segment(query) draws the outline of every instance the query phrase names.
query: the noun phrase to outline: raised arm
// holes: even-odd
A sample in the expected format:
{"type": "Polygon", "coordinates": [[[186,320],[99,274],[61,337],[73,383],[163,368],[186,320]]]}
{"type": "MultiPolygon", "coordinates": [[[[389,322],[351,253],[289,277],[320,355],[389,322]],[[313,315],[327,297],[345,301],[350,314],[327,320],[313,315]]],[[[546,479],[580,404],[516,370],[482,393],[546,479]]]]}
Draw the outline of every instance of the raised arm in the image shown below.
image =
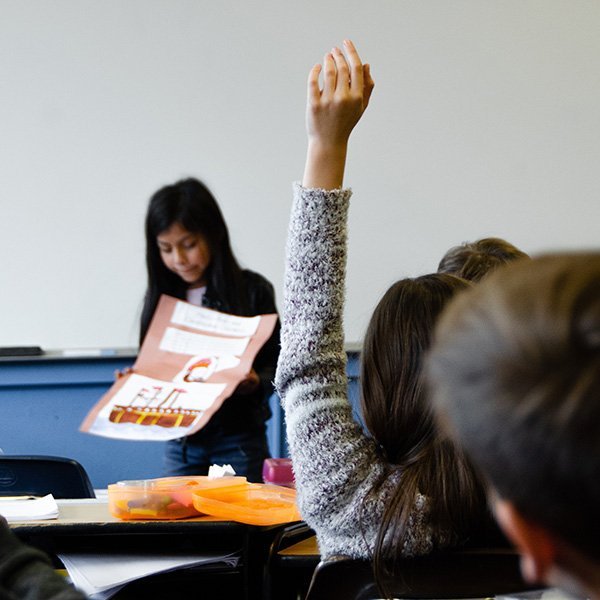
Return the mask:
{"type": "Polygon", "coordinates": [[[303,517],[316,532],[323,558],[338,554],[368,558],[381,518],[381,503],[365,501],[369,492],[385,467],[377,455],[374,442],[365,436],[353,418],[347,395],[346,357],[344,350],[343,316],[345,280],[347,215],[351,191],[341,188],[348,140],[351,132],[366,108],[373,85],[368,68],[364,68],[352,43],[345,42],[346,57],[338,48],[325,55],[323,89],[318,86],[320,67],[314,67],[309,75],[307,121],[309,144],[303,185],[295,185],[293,205],[288,233],[282,321],[281,349],[276,376],[276,385],[285,411],[287,432],[297,486],[299,506],[303,517]]]}
{"type": "Polygon", "coordinates": [[[325,55],[323,65],[316,64],[309,72],[306,123],[308,138],[308,149],[302,186],[306,188],[337,189],[342,187],[349,135],[367,107],[374,85],[368,64],[363,65],[352,42],[346,39],[343,44],[346,56],[337,47],[325,55]],[[319,75],[323,71],[323,87],[319,86],[319,75]]]}

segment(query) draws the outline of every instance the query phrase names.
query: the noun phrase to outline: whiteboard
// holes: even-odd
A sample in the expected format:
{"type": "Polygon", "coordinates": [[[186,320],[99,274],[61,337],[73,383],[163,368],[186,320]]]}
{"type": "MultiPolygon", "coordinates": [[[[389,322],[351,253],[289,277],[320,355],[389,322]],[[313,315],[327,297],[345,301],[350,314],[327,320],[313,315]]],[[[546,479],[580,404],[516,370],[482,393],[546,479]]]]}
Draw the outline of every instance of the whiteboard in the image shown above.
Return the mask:
{"type": "Polygon", "coordinates": [[[597,247],[600,218],[600,35],[600,3],[595,0],[372,0],[264,0],[260,2],[181,0],[0,0],[0,71],[2,86],[0,121],[1,197],[3,221],[0,309],[0,345],[39,344],[46,348],[135,346],[145,281],[143,221],[147,200],[158,187],[189,175],[205,180],[220,201],[239,262],[271,279],[281,302],[285,238],[291,198],[291,182],[301,178],[305,152],[304,113],[306,76],[310,67],[345,36],[353,39],[377,82],[372,103],[352,137],[345,183],[353,188],[345,325],[347,341],[360,341],[372,310],[384,290],[397,278],[433,271],[449,246],[488,235],[502,236],[528,252],[597,247]]]}

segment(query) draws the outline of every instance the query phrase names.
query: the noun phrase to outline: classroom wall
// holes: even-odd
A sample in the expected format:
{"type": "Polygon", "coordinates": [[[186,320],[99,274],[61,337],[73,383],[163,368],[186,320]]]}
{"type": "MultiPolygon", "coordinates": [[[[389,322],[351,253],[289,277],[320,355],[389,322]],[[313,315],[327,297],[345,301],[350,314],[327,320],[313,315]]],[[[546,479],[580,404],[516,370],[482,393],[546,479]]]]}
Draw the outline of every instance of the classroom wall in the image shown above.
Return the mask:
{"type": "Polygon", "coordinates": [[[220,200],[240,262],[271,278],[281,299],[284,248],[292,181],[301,177],[305,150],[304,113],[306,72],[331,46],[350,36],[371,66],[376,85],[371,106],[352,137],[346,181],[355,190],[351,210],[346,325],[348,341],[359,341],[374,304],[393,279],[433,270],[449,246],[490,234],[505,237],[528,252],[598,247],[600,136],[600,3],[595,0],[305,0],[221,1],[187,0],[0,0],[0,200],[2,208],[2,267],[0,271],[0,345],[39,344],[47,348],[135,346],[139,311],[145,284],[142,224],[147,199],[157,187],[191,174],[205,180],[220,200]]]}

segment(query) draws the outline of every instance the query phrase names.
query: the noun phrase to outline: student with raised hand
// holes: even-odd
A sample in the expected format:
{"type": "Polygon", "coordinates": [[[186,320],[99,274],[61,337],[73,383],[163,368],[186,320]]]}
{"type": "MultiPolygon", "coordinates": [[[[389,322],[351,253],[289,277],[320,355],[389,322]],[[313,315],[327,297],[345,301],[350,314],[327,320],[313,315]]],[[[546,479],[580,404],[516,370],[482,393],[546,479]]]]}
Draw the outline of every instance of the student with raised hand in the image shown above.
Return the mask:
{"type": "MultiPolygon", "coordinates": [[[[145,223],[148,284],[141,319],[140,344],[144,339],[161,295],[166,294],[192,303],[239,316],[277,313],[273,285],[261,275],[240,267],[231,248],[228,229],[216,200],[208,188],[198,180],[189,178],[161,188],[151,197],[145,223]]],[[[168,442],[165,459],[165,474],[170,476],[181,475],[206,475],[211,464],[231,464],[237,474],[255,482],[262,481],[263,460],[269,457],[265,424],[270,415],[268,400],[273,391],[273,380],[279,349],[279,322],[273,333],[257,355],[251,372],[202,429],[193,435],[168,442]]]]}
{"type": "Polygon", "coordinates": [[[600,599],[600,390],[600,252],[548,256],[518,262],[502,268],[451,304],[438,324],[426,368],[438,417],[463,445],[490,481],[490,495],[499,523],[521,551],[523,575],[531,582],[560,586],[582,598],[600,599]]]}
{"type": "Polygon", "coordinates": [[[348,398],[343,326],[347,215],[351,191],[342,187],[348,138],[367,107],[374,85],[368,65],[363,65],[351,41],[344,41],[344,53],[336,47],[324,57],[323,66],[316,65],[309,74],[307,115],[308,151],[302,184],[295,184],[293,205],[288,234],[281,349],[275,382],[283,404],[301,514],[316,532],[323,559],[339,555],[373,560],[378,582],[398,557],[423,554],[464,541],[487,515],[483,490],[468,461],[452,443],[438,435],[422,391],[421,362],[436,316],[455,293],[470,284],[451,275],[437,274],[398,281],[385,293],[370,321],[361,358],[361,391],[363,415],[370,437],[354,422],[348,398]]]}

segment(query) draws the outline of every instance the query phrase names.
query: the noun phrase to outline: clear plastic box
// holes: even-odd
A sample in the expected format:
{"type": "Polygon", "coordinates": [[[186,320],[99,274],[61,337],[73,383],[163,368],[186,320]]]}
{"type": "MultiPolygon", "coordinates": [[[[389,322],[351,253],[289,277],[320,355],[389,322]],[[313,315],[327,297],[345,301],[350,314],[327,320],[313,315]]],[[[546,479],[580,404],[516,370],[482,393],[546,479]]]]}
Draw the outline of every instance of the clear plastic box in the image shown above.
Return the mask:
{"type": "Polygon", "coordinates": [[[129,481],[123,481],[108,485],[108,504],[110,513],[115,517],[126,520],[163,520],[178,519],[201,516],[194,506],[192,493],[196,490],[239,489],[245,489],[247,482],[245,477],[227,477],[212,479],[202,476],[195,477],[176,477],[129,481]]]}

